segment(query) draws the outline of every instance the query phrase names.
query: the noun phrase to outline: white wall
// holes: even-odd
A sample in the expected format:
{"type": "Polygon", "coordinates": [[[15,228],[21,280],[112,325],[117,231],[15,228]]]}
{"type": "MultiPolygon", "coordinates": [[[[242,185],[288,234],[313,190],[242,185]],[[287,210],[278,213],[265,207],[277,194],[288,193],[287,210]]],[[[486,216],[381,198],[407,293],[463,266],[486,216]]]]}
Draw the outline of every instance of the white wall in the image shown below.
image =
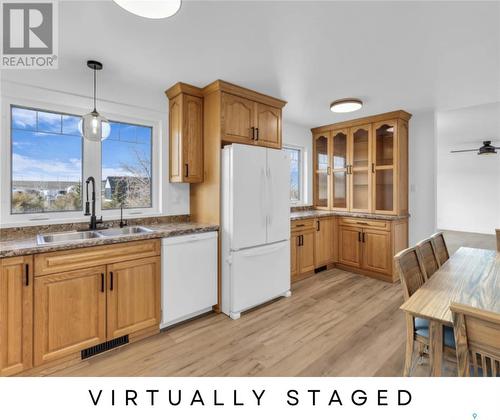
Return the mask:
{"type": "Polygon", "coordinates": [[[414,113],[409,124],[409,182],[410,186],[409,205],[410,209],[409,232],[409,242],[410,246],[434,233],[436,224],[436,154],[435,131],[435,117],[433,111],[423,111],[414,113]]]}
{"type": "Polygon", "coordinates": [[[303,153],[303,160],[304,164],[303,169],[305,175],[303,178],[304,183],[303,188],[303,194],[304,198],[303,203],[300,203],[301,206],[306,205],[312,205],[312,136],[310,128],[293,123],[285,119],[283,123],[283,144],[290,146],[297,146],[301,148],[303,153]]]}
{"type": "Polygon", "coordinates": [[[450,150],[475,149],[482,145],[482,140],[492,140],[494,145],[500,146],[500,103],[494,103],[437,113],[437,128],[438,150],[437,173],[437,224],[440,229],[493,234],[495,229],[500,227],[500,155],[490,156],[478,156],[476,152],[450,154],[450,150]]]}

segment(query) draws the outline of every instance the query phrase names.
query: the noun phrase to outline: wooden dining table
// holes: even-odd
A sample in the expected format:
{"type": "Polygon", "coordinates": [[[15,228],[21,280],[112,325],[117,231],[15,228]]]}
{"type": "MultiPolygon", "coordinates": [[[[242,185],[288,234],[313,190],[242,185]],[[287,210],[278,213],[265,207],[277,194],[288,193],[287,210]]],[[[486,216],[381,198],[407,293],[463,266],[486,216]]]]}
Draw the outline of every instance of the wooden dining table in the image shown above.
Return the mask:
{"type": "Polygon", "coordinates": [[[500,313],[500,253],[490,250],[461,247],[439,269],[439,270],[402,305],[401,309],[415,317],[428,319],[429,323],[429,351],[432,376],[441,376],[443,351],[443,326],[453,327],[450,303],[455,302],[494,312],[500,313]]]}

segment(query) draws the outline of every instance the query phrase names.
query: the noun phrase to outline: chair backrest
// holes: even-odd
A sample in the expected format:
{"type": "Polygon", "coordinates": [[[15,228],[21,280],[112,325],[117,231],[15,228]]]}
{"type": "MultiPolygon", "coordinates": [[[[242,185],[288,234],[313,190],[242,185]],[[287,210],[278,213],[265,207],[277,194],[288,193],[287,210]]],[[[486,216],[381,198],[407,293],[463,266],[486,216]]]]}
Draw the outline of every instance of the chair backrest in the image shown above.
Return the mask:
{"type": "Polygon", "coordinates": [[[422,262],[426,272],[427,278],[429,278],[439,269],[440,265],[435,247],[431,238],[429,238],[420,242],[416,245],[417,249],[421,256],[422,262]]]}
{"type": "Polygon", "coordinates": [[[416,247],[412,247],[399,252],[394,258],[396,268],[399,274],[403,288],[403,293],[405,301],[411,297],[425,282],[427,278],[419,253],[417,251],[416,247]]]}
{"type": "Polygon", "coordinates": [[[458,371],[459,376],[500,376],[500,314],[482,310],[472,307],[456,303],[452,303],[450,307],[453,317],[454,331],[457,351],[458,371]]]}
{"type": "Polygon", "coordinates": [[[439,232],[432,235],[431,238],[434,245],[435,250],[439,264],[442,265],[449,259],[449,254],[445,240],[442,232],[439,232]]]}
{"type": "Polygon", "coordinates": [[[496,237],[497,251],[500,252],[500,229],[496,229],[495,232],[496,230],[496,237]]]}

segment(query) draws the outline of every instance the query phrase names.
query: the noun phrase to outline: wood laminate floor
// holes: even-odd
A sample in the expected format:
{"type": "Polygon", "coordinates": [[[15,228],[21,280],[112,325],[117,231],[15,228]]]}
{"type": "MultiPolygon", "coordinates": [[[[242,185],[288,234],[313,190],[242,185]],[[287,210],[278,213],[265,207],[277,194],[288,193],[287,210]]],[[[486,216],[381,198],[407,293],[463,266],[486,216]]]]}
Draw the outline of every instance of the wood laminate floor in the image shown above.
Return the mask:
{"type": "MultiPolygon", "coordinates": [[[[234,321],[221,314],[211,314],[175,327],[143,341],[137,342],[54,372],[56,376],[398,376],[402,373],[404,353],[405,328],[403,312],[397,308],[403,303],[400,284],[391,284],[339,270],[334,268],[294,284],[292,297],[279,300],[246,313],[238,320],[234,321]]],[[[423,364],[416,366],[414,375],[429,375],[428,361],[424,360],[423,364]]]]}

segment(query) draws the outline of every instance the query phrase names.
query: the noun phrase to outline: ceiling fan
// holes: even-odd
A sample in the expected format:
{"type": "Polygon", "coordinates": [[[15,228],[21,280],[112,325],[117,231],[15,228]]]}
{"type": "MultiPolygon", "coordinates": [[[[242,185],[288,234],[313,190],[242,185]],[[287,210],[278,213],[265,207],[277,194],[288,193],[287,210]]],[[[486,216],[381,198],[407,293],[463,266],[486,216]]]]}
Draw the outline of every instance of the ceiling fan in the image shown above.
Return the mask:
{"type": "Polygon", "coordinates": [[[492,145],[491,146],[491,141],[483,141],[483,146],[477,149],[456,150],[452,150],[451,153],[470,152],[478,151],[477,155],[490,155],[497,154],[496,150],[500,148],[500,147],[496,147],[492,145]]]}

